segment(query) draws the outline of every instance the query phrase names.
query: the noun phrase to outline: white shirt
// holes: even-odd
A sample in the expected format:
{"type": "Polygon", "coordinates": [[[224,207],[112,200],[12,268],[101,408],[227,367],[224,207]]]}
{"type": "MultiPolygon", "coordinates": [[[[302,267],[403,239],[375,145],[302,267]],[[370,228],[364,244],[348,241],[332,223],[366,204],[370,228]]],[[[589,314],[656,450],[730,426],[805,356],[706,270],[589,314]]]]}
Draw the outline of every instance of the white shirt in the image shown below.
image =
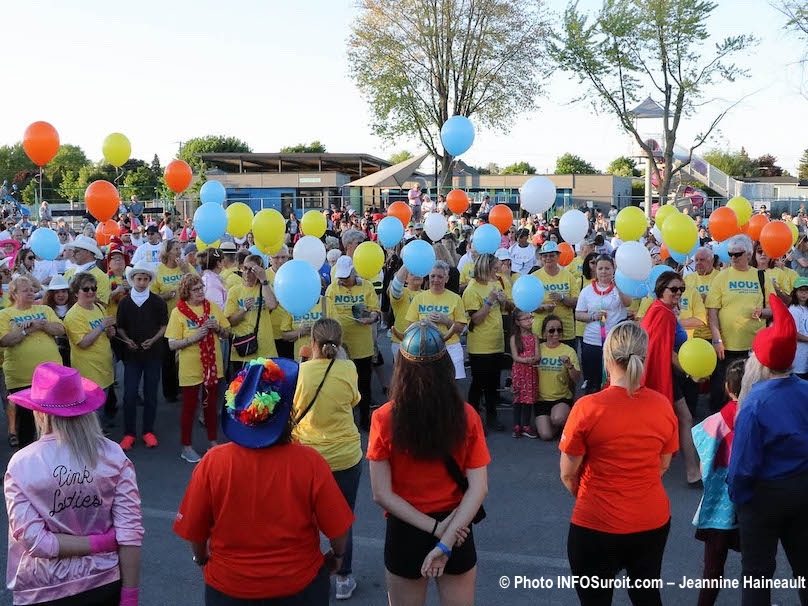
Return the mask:
{"type": "MultiPolygon", "coordinates": [[[[585,312],[591,314],[595,312],[606,311],[606,317],[605,327],[607,335],[610,329],[621,321],[627,319],[627,310],[620,299],[619,292],[616,286],[606,295],[597,295],[590,283],[581,292],[578,299],[575,312],[585,312]]],[[[584,343],[598,346],[602,345],[600,320],[587,322],[583,337],[584,343]]]]}
{"type": "Polygon", "coordinates": [[[174,233],[168,225],[164,225],[160,230],[160,232],[164,241],[172,240],[174,236],[174,233]]]}
{"type": "MultiPolygon", "coordinates": [[[[804,336],[808,336],[808,307],[797,305],[790,305],[789,310],[795,321],[797,332],[804,336]]],[[[808,343],[798,341],[796,354],[793,365],[793,372],[802,374],[808,372],[808,343]]]]}
{"type": "Polygon", "coordinates": [[[528,274],[530,270],[536,263],[535,261],[536,247],[528,242],[527,246],[521,248],[518,243],[514,243],[509,249],[512,261],[511,266],[512,271],[524,275],[528,274]]]}
{"type": "Polygon", "coordinates": [[[426,214],[435,211],[435,202],[429,198],[422,202],[422,213],[426,214]]]}
{"type": "Polygon", "coordinates": [[[457,266],[458,271],[462,271],[463,267],[468,263],[474,262],[472,257],[471,252],[468,252],[462,256],[459,260],[457,266]]]}
{"type": "Polygon", "coordinates": [[[133,266],[142,261],[149,264],[153,270],[156,270],[160,262],[160,252],[162,248],[162,244],[153,245],[147,242],[146,242],[137,247],[132,259],[132,264],[133,266]]]}

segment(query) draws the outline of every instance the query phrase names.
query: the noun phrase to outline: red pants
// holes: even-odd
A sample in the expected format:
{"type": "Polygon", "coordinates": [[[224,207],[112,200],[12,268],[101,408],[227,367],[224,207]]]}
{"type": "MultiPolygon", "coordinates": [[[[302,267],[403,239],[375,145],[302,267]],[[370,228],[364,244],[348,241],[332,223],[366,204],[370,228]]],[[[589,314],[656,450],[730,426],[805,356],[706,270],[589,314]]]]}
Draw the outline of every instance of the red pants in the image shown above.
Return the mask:
{"type": "MultiPolygon", "coordinates": [[[[192,429],[196,412],[200,397],[201,385],[187,386],[182,387],[182,398],[183,404],[181,418],[181,441],[183,446],[191,446],[192,429]]],[[[205,392],[206,401],[203,405],[205,422],[208,440],[213,441],[217,439],[218,417],[217,403],[218,389],[213,387],[211,390],[205,392]]]]}

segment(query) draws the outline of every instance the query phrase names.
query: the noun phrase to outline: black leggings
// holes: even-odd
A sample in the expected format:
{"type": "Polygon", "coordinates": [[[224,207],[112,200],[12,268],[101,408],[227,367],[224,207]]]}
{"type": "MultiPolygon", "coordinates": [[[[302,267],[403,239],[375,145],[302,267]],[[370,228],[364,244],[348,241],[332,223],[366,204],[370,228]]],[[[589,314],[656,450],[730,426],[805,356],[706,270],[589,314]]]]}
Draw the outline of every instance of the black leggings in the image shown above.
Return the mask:
{"type": "Polygon", "coordinates": [[[358,378],[358,388],[361,398],[358,405],[359,411],[359,424],[360,428],[366,431],[369,429],[370,419],[370,409],[372,401],[371,383],[372,375],[372,366],[373,356],[353,360],[357,370],[358,378]]]}
{"type": "Polygon", "coordinates": [[[497,406],[499,402],[498,392],[500,380],[500,364],[501,352],[491,354],[469,354],[470,369],[472,376],[468,394],[468,401],[475,409],[479,409],[481,395],[485,400],[486,417],[488,421],[495,420],[497,415],[497,406]]]}
{"type": "MultiPolygon", "coordinates": [[[[602,579],[614,579],[619,571],[625,569],[628,577],[634,581],[642,579],[660,579],[662,562],[666,542],[670,527],[670,519],[661,527],[647,531],[625,534],[617,534],[602,532],[571,524],[569,529],[567,551],[572,575],[582,577],[598,577],[602,579]]],[[[611,606],[614,589],[610,588],[586,588],[579,586],[576,589],[581,606],[611,606]]],[[[659,588],[628,589],[629,598],[634,606],[662,606],[659,588]]]]}
{"type": "MultiPolygon", "coordinates": [[[[19,448],[23,448],[37,440],[37,431],[34,418],[33,411],[21,406],[16,406],[16,428],[9,428],[10,433],[16,433],[18,440],[19,448]]],[[[8,389],[8,394],[13,394],[28,388],[29,386],[8,389]]]]}
{"type": "Polygon", "coordinates": [[[121,586],[121,582],[117,581],[81,593],[52,601],[37,603],[37,606],[118,606],[120,602],[121,586]]]}

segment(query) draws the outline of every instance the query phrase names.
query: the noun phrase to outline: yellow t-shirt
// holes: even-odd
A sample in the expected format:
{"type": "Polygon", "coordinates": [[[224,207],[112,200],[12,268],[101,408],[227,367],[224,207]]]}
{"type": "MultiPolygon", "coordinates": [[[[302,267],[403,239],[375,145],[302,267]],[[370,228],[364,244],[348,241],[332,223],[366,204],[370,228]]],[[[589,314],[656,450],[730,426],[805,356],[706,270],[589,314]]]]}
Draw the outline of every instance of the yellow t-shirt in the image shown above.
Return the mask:
{"type": "Polygon", "coordinates": [[[730,268],[720,271],[712,282],[705,303],[706,309],[718,309],[719,325],[724,348],[731,351],[745,351],[750,349],[756,333],[765,326],[765,322],[752,318],[755,308],[763,308],[763,301],[757,269],[751,268],[744,272],[730,268]]]}
{"type": "MultiPolygon", "coordinates": [[[[497,273],[497,277],[501,287],[505,294],[508,301],[512,301],[512,290],[513,284],[511,276],[501,273],[497,273]]],[[[508,317],[509,313],[503,310],[502,313],[504,320],[508,317]]]]}
{"type": "Polygon", "coordinates": [[[94,382],[103,388],[109,387],[114,381],[113,355],[110,341],[106,332],[102,332],[92,345],[86,348],[79,347],[78,343],[89,333],[102,324],[103,319],[106,315],[106,311],[96,306],[89,310],[75,303],[65,315],[64,324],[71,347],[70,361],[72,366],[84,377],[94,382]]]}
{"type": "MultiPolygon", "coordinates": [[[[204,379],[199,342],[179,350],[179,383],[180,387],[200,385],[204,379]]],[[[165,334],[166,339],[179,340],[188,338],[194,335],[200,327],[175,308],[170,313],[169,322],[165,334]]],[[[210,303],[210,315],[218,321],[219,325],[225,328],[229,328],[229,323],[221,308],[214,303],[210,303]]],[[[214,348],[216,357],[217,377],[222,378],[224,374],[221,348],[217,342],[214,348]]],[[[196,316],[201,318],[204,312],[202,306],[189,306],[196,316]]]]}
{"type": "MultiPolygon", "coordinates": [[[[92,274],[96,279],[98,289],[96,294],[97,296],[97,300],[104,305],[108,303],[110,295],[110,281],[108,276],[98,267],[94,265],[87,273],[92,274]]],[[[64,276],[69,284],[72,280],[73,276],[77,273],[75,267],[65,271],[64,276]]]]}
{"type": "Polygon", "coordinates": [[[632,306],[636,300],[639,302],[635,311],[635,317],[637,321],[641,320],[647,312],[650,307],[656,299],[654,297],[646,296],[639,300],[635,299],[632,300],[632,306]]]}
{"type": "Polygon", "coordinates": [[[571,383],[566,369],[561,359],[564,356],[568,356],[575,369],[580,370],[580,366],[575,350],[561,342],[556,348],[551,348],[543,341],[539,349],[538,373],[539,377],[539,401],[550,401],[566,399],[571,401],[573,397],[574,387],[571,383]]]}
{"type": "MultiPolygon", "coordinates": [[[[360,400],[356,367],[351,360],[335,360],[331,369],[316,400],[300,423],[295,425],[292,435],[295,441],[312,447],[323,456],[333,471],[345,470],[359,463],[362,458],[360,435],[353,418],[353,408],[360,400]]],[[[310,404],[331,360],[327,359],[316,359],[301,363],[293,401],[292,416],[295,420],[310,404]]]]}
{"type": "MultiPolygon", "coordinates": [[[[322,296],[307,314],[299,315],[291,315],[284,309],[279,307],[281,318],[280,336],[286,332],[296,331],[303,325],[312,325],[318,320],[329,315],[326,307],[326,316],[323,313],[324,300],[322,296]]],[[[296,361],[301,359],[300,351],[302,347],[310,345],[311,341],[310,333],[306,333],[294,341],[294,357],[296,361]]]]}
{"type": "MultiPolygon", "coordinates": [[[[45,362],[63,363],[54,338],[40,330],[28,334],[19,344],[4,349],[3,370],[7,388],[12,389],[30,386],[35,366],[45,362]]],[[[19,325],[34,320],[42,319],[51,322],[62,323],[51,307],[43,305],[32,305],[30,309],[22,310],[12,307],[8,307],[0,311],[0,339],[9,333],[13,325],[19,325]]]]}
{"type": "Polygon", "coordinates": [[[401,297],[395,298],[392,291],[392,285],[388,289],[389,298],[394,317],[394,324],[390,334],[392,343],[400,343],[401,339],[397,334],[403,334],[410,325],[417,320],[410,320],[408,316],[411,304],[415,297],[422,292],[420,289],[416,290],[411,290],[405,286],[401,297]]]}
{"type": "Polygon", "coordinates": [[[494,303],[490,308],[489,312],[482,323],[472,326],[471,314],[485,307],[483,301],[489,296],[492,291],[503,289],[498,281],[490,281],[484,286],[472,278],[463,294],[462,301],[467,311],[469,327],[467,339],[467,349],[470,354],[483,354],[500,353],[504,351],[504,337],[502,316],[499,303],[494,303]]]}
{"type": "Polygon", "coordinates": [[[239,285],[243,283],[242,277],[237,274],[233,268],[225,268],[220,273],[220,278],[228,291],[232,288],[239,285]]]}
{"type": "MultiPolygon", "coordinates": [[[[239,285],[229,290],[224,310],[224,315],[229,318],[236,313],[245,309],[247,304],[252,301],[254,308],[246,313],[240,323],[232,327],[233,337],[239,337],[250,334],[254,331],[258,312],[257,308],[260,285],[257,284],[251,288],[247,287],[243,282],[239,285]]],[[[231,361],[246,361],[260,357],[269,358],[278,356],[272,324],[270,320],[270,311],[262,304],[261,319],[258,332],[258,348],[255,353],[245,357],[239,356],[235,348],[231,346],[231,361]]]]}
{"type": "Polygon", "coordinates": [[[786,267],[771,269],[774,274],[777,284],[781,291],[790,295],[793,289],[794,282],[799,278],[799,274],[795,270],[786,267]]]}
{"type": "Polygon", "coordinates": [[[710,290],[712,282],[720,272],[714,269],[711,273],[703,276],[695,272],[691,273],[684,277],[685,287],[695,289],[702,297],[703,301],[710,290]]]}
{"type": "MultiPolygon", "coordinates": [[[[161,296],[178,290],[179,284],[182,278],[185,274],[179,266],[175,268],[169,268],[161,262],[157,267],[155,280],[151,283],[150,288],[151,291],[161,296]]],[[[170,314],[176,306],[179,300],[178,296],[176,296],[166,301],[168,312],[170,314]]],[[[192,267],[190,273],[197,273],[192,267]]]]}
{"type": "Polygon", "coordinates": [[[128,284],[125,277],[109,276],[110,284],[110,298],[106,308],[106,315],[111,317],[116,318],[120,299],[116,302],[112,302],[112,291],[113,291],[122,284],[128,286],[128,284]]]}
{"type": "MultiPolygon", "coordinates": [[[[542,304],[547,304],[551,303],[550,294],[554,292],[569,298],[577,298],[580,293],[580,281],[566,268],[561,267],[557,276],[549,276],[544,267],[530,274],[543,282],[545,295],[542,304]]],[[[568,307],[557,300],[552,314],[557,316],[562,320],[563,340],[572,340],[575,336],[574,306],[568,307]]],[[[541,328],[544,318],[550,313],[534,313],[533,333],[541,335],[541,328]]]]}
{"type": "Polygon", "coordinates": [[[468,262],[460,269],[459,274],[459,284],[463,287],[467,286],[470,281],[473,277],[475,264],[474,262],[468,262]]]}
{"type": "MultiPolygon", "coordinates": [[[[408,325],[423,319],[428,319],[429,313],[445,313],[456,322],[468,325],[469,319],[466,314],[465,299],[451,291],[445,290],[440,295],[436,295],[429,291],[421,291],[414,298],[406,315],[408,325]]],[[[460,343],[459,334],[455,334],[447,341],[447,345],[460,343]]],[[[449,329],[444,326],[436,326],[444,337],[449,329]]]]}
{"type": "Polygon", "coordinates": [[[580,285],[580,278],[583,274],[583,266],[584,258],[578,255],[577,254],[574,258],[566,268],[574,276],[578,278],[578,282],[580,285]]]}
{"type": "Polygon", "coordinates": [[[378,298],[371,281],[361,280],[355,286],[348,288],[339,285],[338,281],[332,282],[325,294],[329,310],[333,310],[334,318],[339,321],[343,329],[343,343],[347,350],[350,358],[355,360],[374,356],[373,330],[372,326],[359,323],[353,316],[353,305],[363,304],[368,312],[378,312],[379,307],[378,298]]]}
{"type": "MultiPolygon", "coordinates": [[[[273,332],[277,339],[280,339],[281,331],[281,325],[283,318],[284,311],[280,305],[272,311],[270,315],[273,332]]],[[[271,267],[266,270],[267,280],[272,287],[274,288],[275,271],[271,267]]]]}
{"type": "Polygon", "coordinates": [[[701,297],[695,289],[686,287],[685,292],[681,295],[679,307],[680,309],[679,320],[686,319],[695,318],[704,322],[705,326],[697,329],[686,329],[689,338],[697,337],[711,341],[711,333],[707,325],[707,312],[703,301],[701,297]]]}

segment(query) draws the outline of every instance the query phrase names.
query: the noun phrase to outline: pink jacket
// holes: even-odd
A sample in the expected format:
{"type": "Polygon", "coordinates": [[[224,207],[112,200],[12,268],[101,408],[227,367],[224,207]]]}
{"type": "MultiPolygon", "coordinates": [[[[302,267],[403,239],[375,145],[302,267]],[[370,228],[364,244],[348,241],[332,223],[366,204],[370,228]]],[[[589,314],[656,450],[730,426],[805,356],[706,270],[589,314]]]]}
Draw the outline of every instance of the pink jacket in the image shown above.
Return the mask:
{"type": "Polygon", "coordinates": [[[217,304],[222,309],[224,309],[228,292],[219,274],[209,270],[205,270],[202,274],[202,280],[205,287],[205,296],[208,300],[217,304]]]}
{"type": "Polygon", "coordinates": [[[48,434],[15,454],[10,460],[5,476],[4,490],[9,521],[7,571],[7,586],[13,593],[13,603],[23,605],[57,600],[114,582],[120,578],[118,554],[114,552],[58,559],[58,544],[54,532],[82,536],[102,533],[114,527],[119,545],[140,546],[144,532],[141,513],[140,498],[133,465],[116,443],[104,438],[100,443],[98,465],[91,470],[76,462],[66,445],[58,443],[54,434],[48,434]]]}

